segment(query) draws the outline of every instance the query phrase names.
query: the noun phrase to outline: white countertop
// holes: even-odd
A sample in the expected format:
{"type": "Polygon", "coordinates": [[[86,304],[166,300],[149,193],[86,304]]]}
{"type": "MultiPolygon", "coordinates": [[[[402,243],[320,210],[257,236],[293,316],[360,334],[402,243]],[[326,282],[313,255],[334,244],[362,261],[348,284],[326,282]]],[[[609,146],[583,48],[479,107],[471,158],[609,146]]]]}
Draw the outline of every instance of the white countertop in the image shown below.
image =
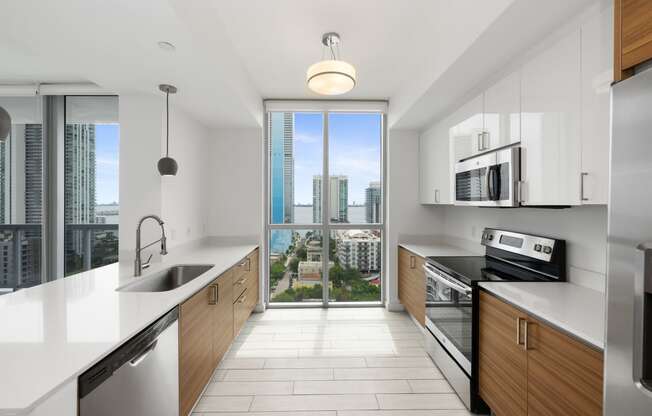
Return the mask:
{"type": "Polygon", "coordinates": [[[212,269],[185,285],[172,291],[153,293],[119,292],[114,290],[136,278],[121,273],[117,263],[0,297],[0,414],[19,414],[29,411],[60,386],[77,376],[168,311],[194,294],[257,247],[253,245],[226,246],[207,243],[175,253],[175,248],[159,263],[144,271],[141,280],[151,273],[174,264],[185,263],[215,264],[212,269]]]}
{"type": "Polygon", "coordinates": [[[543,282],[479,282],[481,287],[519,308],[539,318],[589,344],[602,350],[604,349],[605,308],[605,298],[604,293],[569,283],[543,282]]]}
{"type": "Polygon", "coordinates": [[[410,243],[399,243],[400,246],[421,257],[436,256],[471,256],[476,254],[454,246],[443,243],[416,244],[410,243]]]}

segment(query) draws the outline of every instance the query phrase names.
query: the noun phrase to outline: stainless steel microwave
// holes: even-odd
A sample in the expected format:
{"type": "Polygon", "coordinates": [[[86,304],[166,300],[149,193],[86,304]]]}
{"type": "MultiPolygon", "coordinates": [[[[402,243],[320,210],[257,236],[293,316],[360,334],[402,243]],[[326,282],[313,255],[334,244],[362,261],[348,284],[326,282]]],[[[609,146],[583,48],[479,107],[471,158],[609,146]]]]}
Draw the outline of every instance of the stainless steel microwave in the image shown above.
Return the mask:
{"type": "Polygon", "coordinates": [[[520,179],[520,147],[510,147],[481,155],[458,162],[455,166],[455,205],[514,207],[519,206],[518,186],[520,179]]]}

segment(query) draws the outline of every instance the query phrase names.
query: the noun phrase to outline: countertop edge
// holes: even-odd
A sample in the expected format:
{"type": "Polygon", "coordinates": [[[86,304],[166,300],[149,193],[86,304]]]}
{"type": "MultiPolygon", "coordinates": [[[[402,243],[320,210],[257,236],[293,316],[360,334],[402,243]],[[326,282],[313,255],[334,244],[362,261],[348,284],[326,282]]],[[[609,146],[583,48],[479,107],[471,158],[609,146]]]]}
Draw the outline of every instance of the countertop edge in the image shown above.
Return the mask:
{"type": "MultiPolygon", "coordinates": [[[[572,328],[567,325],[549,317],[535,310],[533,311],[531,307],[520,302],[516,301],[503,293],[494,288],[496,284],[508,284],[511,282],[480,282],[479,285],[482,289],[490,293],[499,299],[521,310],[546,323],[574,339],[575,339],[583,343],[587,346],[604,353],[604,340],[600,341],[580,330],[576,328],[572,328]]],[[[586,290],[592,290],[587,288],[586,290]]]]}

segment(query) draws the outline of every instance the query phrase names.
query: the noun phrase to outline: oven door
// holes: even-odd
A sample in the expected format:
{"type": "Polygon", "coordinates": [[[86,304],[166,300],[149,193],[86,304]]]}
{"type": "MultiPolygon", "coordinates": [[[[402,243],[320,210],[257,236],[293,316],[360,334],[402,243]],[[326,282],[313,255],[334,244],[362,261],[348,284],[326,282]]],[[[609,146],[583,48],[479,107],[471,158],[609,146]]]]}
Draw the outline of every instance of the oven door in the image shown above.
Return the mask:
{"type": "Polygon", "coordinates": [[[471,373],[472,339],[472,292],[471,287],[443,273],[431,265],[426,263],[424,268],[426,279],[426,325],[429,330],[470,378],[471,373]]]}
{"type": "Polygon", "coordinates": [[[517,186],[520,179],[520,147],[511,147],[462,161],[457,163],[455,167],[455,205],[493,206],[510,207],[519,205],[517,186]]]}

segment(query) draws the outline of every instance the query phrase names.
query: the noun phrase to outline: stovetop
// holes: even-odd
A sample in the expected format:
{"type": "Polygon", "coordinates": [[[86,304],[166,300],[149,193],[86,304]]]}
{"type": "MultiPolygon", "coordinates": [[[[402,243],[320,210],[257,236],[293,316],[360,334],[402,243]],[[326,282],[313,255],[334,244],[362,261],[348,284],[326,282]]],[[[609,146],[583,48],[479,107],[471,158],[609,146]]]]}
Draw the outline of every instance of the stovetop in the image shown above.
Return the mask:
{"type": "Polygon", "coordinates": [[[524,268],[537,268],[539,264],[535,261],[531,261],[520,259],[519,266],[488,256],[431,256],[426,259],[428,263],[445,273],[461,281],[470,286],[476,285],[480,281],[546,281],[550,280],[540,273],[535,271],[524,268]]]}

